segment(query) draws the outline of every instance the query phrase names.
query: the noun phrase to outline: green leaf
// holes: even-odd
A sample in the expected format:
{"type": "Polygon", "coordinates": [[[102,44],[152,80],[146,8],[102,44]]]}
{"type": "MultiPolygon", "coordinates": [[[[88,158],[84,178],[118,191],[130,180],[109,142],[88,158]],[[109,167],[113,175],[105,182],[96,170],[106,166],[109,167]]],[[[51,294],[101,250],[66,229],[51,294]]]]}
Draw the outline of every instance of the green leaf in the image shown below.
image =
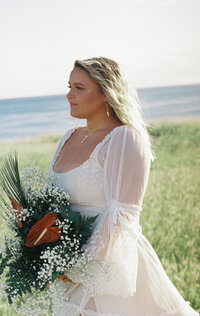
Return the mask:
{"type": "Polygon", "coordinates": [[[9,294],[8,299],[8,301],[10,305],[11,305],[13,301],[12,300],[11,296],[9,294]]]}
{"type": "Polygon", "coordinates": [[[52,282],[54,282],[61,273],[55,272],[53,272],[52,275],[52,282]]]}
{"type": "Polygon", "coordinates": [[[79,220],[80,216],[80,212],[70,211],[68,214],[68,219],[73,222],[77,222],[75,221],[79,220]]]}
{"type": "Polygon", "coordinates": [[[68,212],[67,214],[66,206],[64,206],[62,205],[59,209],[59,211],[61,215],[63,218],[63,219],[67,219],[68,217],[68,212]]]}
{"type": "Polygon", "coordinates": [[[2,167],[0,171],[1,185],[4,192],[5,192],[9,199],[13,198],[25,208],[26,206],[26,201],[24,191],[21,182],[18,164],[17,152],[11,153],[10,151],[7,158],[4,162],[2,167]]]}

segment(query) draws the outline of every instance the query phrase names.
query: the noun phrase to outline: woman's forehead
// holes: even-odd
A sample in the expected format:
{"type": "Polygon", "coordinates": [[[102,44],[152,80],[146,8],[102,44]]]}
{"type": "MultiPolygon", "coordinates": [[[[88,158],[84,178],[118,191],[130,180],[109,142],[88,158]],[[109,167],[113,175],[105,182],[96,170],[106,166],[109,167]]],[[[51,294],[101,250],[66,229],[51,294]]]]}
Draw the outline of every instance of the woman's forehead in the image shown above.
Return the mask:
{"type": "Polygon", "coordinates": [[[75,67],[72,71],[69,78],[69,82],[72,83],[76,83],[89,84],[94,83],[94,82],[87,73],[87,72],[82,69],[78,67],[75,67]]]}

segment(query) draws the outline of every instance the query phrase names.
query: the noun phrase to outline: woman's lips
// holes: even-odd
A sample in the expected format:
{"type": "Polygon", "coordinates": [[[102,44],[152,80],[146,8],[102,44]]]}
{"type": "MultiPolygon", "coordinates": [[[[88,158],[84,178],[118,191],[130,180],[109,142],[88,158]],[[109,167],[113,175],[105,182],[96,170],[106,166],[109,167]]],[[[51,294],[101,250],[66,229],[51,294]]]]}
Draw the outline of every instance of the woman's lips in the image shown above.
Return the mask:
{"type": "Polygon", "coordinates": [[[72,103],[70,101],[70,106],[74,106],[78,104],[72,103]]]}

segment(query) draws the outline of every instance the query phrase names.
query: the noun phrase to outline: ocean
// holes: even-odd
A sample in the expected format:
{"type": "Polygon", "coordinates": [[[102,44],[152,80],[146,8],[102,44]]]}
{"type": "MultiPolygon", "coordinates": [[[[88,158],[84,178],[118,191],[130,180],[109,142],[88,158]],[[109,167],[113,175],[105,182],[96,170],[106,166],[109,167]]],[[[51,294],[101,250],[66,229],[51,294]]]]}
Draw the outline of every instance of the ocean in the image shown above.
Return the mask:
{"type": "MultiPolygon", "coordinates": [[[[10,99],[6,99],[0,100],[0,141],[23,139],[27,139],[46,134],[65,133],[65,130],[75,125],[86,125],[86,120],[82,120],[71,117],[69,111],[69,104],[65,96],[66,95],[56,95],[54,96],[46,96],[10,99]]],[[[191,118],[200,119],[200,84],[193,85],[188,85],[150,88],[137,89],[137,91],[142,103],[142,108],[144,115],[147,120],[162,119],[182,119],[191,118]]]]}

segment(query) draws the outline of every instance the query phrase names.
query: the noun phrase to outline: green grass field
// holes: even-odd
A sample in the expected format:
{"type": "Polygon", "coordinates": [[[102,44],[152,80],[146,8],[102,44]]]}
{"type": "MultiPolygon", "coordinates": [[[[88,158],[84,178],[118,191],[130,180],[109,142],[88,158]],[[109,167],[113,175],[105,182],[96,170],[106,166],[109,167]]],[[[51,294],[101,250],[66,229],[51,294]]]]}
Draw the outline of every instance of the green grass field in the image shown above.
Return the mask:
{"type": "MultiPolygon", "coordinates": [[[[143,210],[141,214],[140,221],[143,233],[151,243],[158,255],[169,277],[178,289],[185,300],[190,301],[191,305],[195,310],[200,311],[200,223],[199,219],[200,211],[200,121],[181,121],[179,122],[151,122],[150,132],[152,136],[154,151],[157,158],[152,164],[149,181],[143,204],[143,210]]],[[[22,169],[26,167],[35,165],[47,170],[61,135],[56,136],[45,136],[26,141],[21,141],[13,143],[0,143],[0,165],[10,149],[16,149],[19,155],[20,167],[22,169]]],[[[5,302],[1,302],[0,307],[0,315],[6,316],[11,315],[17,315],[12,310],[5,302]]],[[[1,232],[3,232],[3,225],[0,223],[1,232]]]]}

